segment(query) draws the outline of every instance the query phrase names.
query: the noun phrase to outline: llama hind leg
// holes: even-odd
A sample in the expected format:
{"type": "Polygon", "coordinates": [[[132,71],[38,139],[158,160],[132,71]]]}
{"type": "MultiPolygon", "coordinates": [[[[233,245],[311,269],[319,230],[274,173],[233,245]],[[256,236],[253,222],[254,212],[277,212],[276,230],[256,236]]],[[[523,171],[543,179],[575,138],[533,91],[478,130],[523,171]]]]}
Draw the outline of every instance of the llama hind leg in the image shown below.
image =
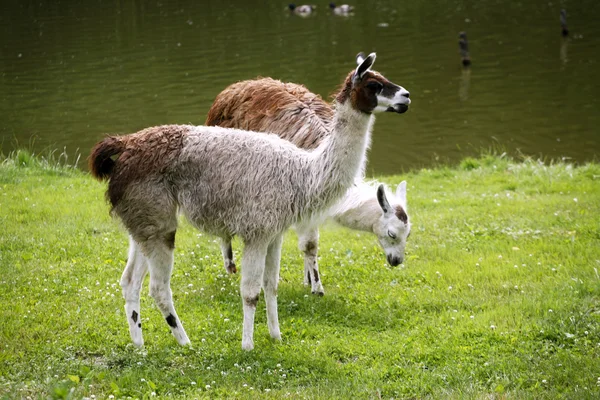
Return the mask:
{"type": "Polygon", "coordinates": [[[242,349],[247,350],[252,350],[254,346],[253,342],[254,322],[255,313],[261,288],[261,282],[265,267],[265,260],[267,252],[267,244],[257,243],[247,244],[246,242],[242,257],[241,286],[240,290],[243,304],[243,311],[244,317],[243,322],[242,345],[242,349]]]}
{"type": "Polygon", "coordinates": [[[148,260],[148,264],[150,273],[150,294],[154,299],[157,305],[170,328],[172,333],[180,345],[187,345],[191,343],[174,308],[172,297],[172,292],[170,286],[170,280],[173,264],[173,259],[175,231],[166,234],[162,240],[157,239],[144,243],[145,253],[148,260]]]}
{"type": "Polygon", "coordinates": [[[125,312],[129,325],[130,335],[135,346],[140,347],[144,344],[142,333],[140,305],[140,295],[142,284],[147,272],[147,261],[145,257],[142,253],[139,244],[130,236],[128,260],[120,282],[122,289],[124,298],[126,302],[125,307],[125,312]]]}
{"type": "Polygon", "coordinates": [[[296,229],[299,237],[298,242],[299,249],[304,253],[304,285],[311,285],[311,292],[320,296],[324,295],[324,289],[320,277],[317,258],[318,252],[319,231],[317,227],[302,225],[298,225],[296,229]]]}
{"type": "Polygon", "coordinates": [[[266,305],[267,315],[267,323],[271,337],[278,340],[281,340],[281,336],[278,318],[277,292],[279,277],[281,253],[281,249],[283,240],[283,235],[278,235],[271,243],[268,247],[266,256],[265,269],[263,275],[263,287],[266,305]]]}
{"type": "Polygon", "coordinates": [[[232,238],[221,238],[220,243],[221,250],[223,257],[225,269],[228,273],[233,274],[237,272],[237,269],[233,257],[232,243],[232,238]]]}

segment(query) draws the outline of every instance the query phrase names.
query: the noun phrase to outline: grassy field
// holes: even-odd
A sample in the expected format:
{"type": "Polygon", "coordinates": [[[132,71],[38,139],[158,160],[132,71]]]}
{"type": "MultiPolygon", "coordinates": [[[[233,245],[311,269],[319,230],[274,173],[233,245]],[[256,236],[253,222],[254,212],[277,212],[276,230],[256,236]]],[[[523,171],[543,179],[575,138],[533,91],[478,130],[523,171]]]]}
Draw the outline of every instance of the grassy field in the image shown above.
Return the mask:
{"type": "Polygon", "coordinates": [[[389,268],[373,236],[332,226],[322,228],[320,262],[326,295],[318,298],[302,285],[302,260],[293,231],[286,235],[278,300],[283,342],[269,339],[263,300],[258,305],[254,352],[241,351],[242,306],[239,296],[239,277],[225,274],[216,240],[198,232],[183,221],[178,234],[172,285],[176,307],[193,345],[187,349],[178,346],[144,286],[142,305],[145,347],[136,350],[130,342],[119,283],[128,250],[125,230],[109,217],[104,195],[105,186],[78,170],[48,165],[21,152],[0,163],[0,398],[150,398],[343,398],[471,398],[600,399],[600,164],[575,167],[564,163],[543,164],[529,160],[512,161],[496,155],[464,160],[460,165],[379,178],[390,185],[408,179],[409,212],[413,225],[404,266],[389,268]]]}

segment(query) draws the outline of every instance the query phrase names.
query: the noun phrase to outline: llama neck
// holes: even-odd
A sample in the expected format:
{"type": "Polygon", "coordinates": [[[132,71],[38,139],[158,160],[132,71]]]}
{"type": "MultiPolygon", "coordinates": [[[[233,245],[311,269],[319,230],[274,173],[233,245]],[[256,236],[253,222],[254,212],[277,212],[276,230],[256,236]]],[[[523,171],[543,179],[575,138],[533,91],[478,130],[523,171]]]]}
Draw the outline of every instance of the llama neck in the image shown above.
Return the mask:
{"type": "Polygon", "coordinates": [[[371,130],[375,117],[360,112],[352,108],[349,101],[345,103],[336,105],[335,114],[333,122],[333,131],[312,154],[309,167],[312,183],[306,194],[312,199],[316,199],[319,205],[310,207],[312,209],[322,209],[331,205],[340,199],[353,183],[355,179],[361,172],[366,156],[366,151],[370,145],[371,135],[371,130]]]}
{"type": "Polygon", "coordinates": [[[368,232],[372,232],[374,226],[382,215],[382,211],[375,196],[376,188],[358,180],[348,191],[342,200],[332,207],[330,211],[329,216],[339,224],[348,228],[368,232]]]}

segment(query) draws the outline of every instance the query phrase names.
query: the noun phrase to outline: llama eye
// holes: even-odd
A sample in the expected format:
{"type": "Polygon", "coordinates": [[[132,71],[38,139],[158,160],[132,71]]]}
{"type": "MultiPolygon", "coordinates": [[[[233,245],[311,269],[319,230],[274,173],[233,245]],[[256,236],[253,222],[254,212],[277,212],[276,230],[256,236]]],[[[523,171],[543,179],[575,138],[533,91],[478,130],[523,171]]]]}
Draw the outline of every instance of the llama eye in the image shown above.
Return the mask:
{"type": "Polygon", "coordinates": [[[379,93],[383,89],[383,85],[380,82],[374,81],[367,83],[366,87],[375,92],[379,93]]]}
{"type": "Polygon", "coordinates": [[[396,239],[397,235],[394,233],[390,231],[388,231],[388,236],[393,239],[396,239]]]}

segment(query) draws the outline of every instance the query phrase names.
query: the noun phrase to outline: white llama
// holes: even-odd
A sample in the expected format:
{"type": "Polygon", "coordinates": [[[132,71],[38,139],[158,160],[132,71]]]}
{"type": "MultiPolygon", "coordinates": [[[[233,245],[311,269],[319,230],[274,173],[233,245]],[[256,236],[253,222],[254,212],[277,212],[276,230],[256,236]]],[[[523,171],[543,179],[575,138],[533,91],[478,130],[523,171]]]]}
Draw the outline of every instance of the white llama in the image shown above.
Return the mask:
{"type": "Polygon", "coordinates": [[[336,98],[334,132],[315,150],[308,152],[274,135],[215,127],[169,125],[149,128],[130,135],[108,137],[95,145],[89,159],[91,175],[101,180],[109,180],[107,196],[112,206],[112,212],[120,217],[130,235],[129,257],[121,282],[126,303],[125,308],[133,342],[140,347],[143,343],[140,316],[140,297],[141,285],[147,268],[150,273],[150,292],[179,344],[186,345],[190,342],[173,305],[170,285],[178,210],[198,229],[222,237],[237,235],[243,240],[241,291],[244,315],[242,339],[242,349],[253,349],[254,318],[261,287],[264,291],[267,313],[267,324],[272,338],[281,339],[277,310],[277,292],[282,234],[293,223],[321,212],[337,201],[353,183],[369,144],[373,113],[392,108],[398,112],[406,112],[410,103],[407,91],[370,69],[376,57],[373,52],[346,78],[343,89],[336,98]]]}
{"type": "MultiPolygon", "coordinates": [[[[314,149],[332,132],[334,111],[331,105],[302,85],[283,82],[269,78],[242,81],[232,84],[218,94],[209,111],[205,122],[206,126],[219,126],[261,132],[273,133],[303,149],[314,149]]],[[[372,182],[364,182],[361,175],[341,201],[326,213],[338,223],[346,227],[375,234],[386,255],[389,264],[395,266],[403,262],[406,240],[410,232],[410,224],[407,212],[406,189],[406,181],[397,186],[395,194],[372,182]]],[[[300,250],[304,253],[304,285],[311,285],[312,293],[322,295],[324,291],[317,261],[319,235],[318,221],[302,221],[295,225],[300,250]]],[[[237,272],[230,238],[226,237],[221,239],[221,247],[225,268],[230,273],[237,272]]],[[[358,65],[364,60],[364,55],[359,54],[357,58],[358,65]]]]}

